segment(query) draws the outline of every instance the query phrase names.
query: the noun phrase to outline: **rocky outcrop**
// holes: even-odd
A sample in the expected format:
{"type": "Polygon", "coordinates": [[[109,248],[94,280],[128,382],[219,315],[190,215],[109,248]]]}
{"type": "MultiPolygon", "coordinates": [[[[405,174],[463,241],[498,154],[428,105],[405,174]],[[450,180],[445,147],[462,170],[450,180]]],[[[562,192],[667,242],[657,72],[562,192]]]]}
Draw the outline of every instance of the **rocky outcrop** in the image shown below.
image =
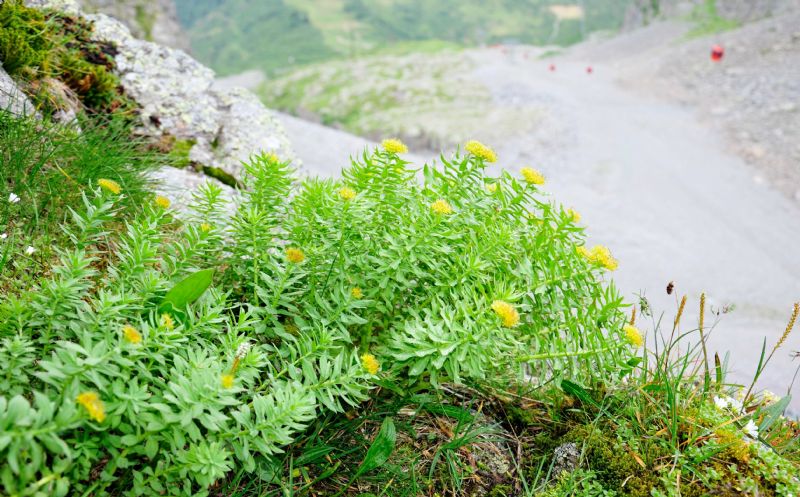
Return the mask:
{"type": "Polygon", "coordinates": [[[2,61],[0,61],[0,110],[9,112],[19,116],[28,115],[35,112],[35,108],[27,97],[17,86],[10,76],[2,68],[2,61]]]}
{"type": "Polygon", "coordinates": [[[259,153],[272,153],[282,159],[296,162],[294,153],[282,127],[272,112],[263,106],[253,94],[243,89],[221,89],[214,86],[215,74],[183,51],[136,38],[126,26],[107,15],[81,13],[75,0],[28,0],[28,5],[56,8],[81,15],[94,24],[93,38],[97,41],[112,44],[116,50],[114,72],[118,75],[125,93],[138,103],[141,122],[139,133],[157,139],[167,136],[190,146],[188,157],[195,171],[187,169],[179,174],[173,171],[167,171],[157,177],[165,181],[180,181],[189,198],[191,191],[206,179],[199,174],[204,172],[228,185],[237,185],[242,173],[242,162],[259,153]]]}

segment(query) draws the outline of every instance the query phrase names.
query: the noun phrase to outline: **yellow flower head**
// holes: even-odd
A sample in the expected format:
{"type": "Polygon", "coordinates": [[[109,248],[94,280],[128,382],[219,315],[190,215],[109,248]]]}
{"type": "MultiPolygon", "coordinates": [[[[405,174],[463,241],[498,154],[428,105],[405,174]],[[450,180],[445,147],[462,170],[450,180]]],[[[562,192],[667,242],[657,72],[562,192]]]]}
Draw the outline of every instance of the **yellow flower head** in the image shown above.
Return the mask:
{"type": "Polygon", "coordinates": [[[274,153],[270,153],[266,155],[266,158],[269,163],[279,163],[280,161],[279,157],[274,153]]]}
{"type": "Polygon", "coordinates": [[[538,171],[534,169],[526,167],[521,168],[521,173],[523,177],[528,184],[539,185],[543,185],[545,182],[545,177],[538,171]]]}
{"type": "Polygon", "coordinates": [[[163,209],[167,209],[170,207],[171,203],[169,199],[163,196],[160,196],[160,195],[155,197],[154,203],[159,207],[163,209]]]}
{"type": "Polygon", "coordinates": [[[101,189],[107,192],[117,195],[121,194],[121,186],[116,182],[112,180],[106,179],[99,179],[97,182],[101,189]]]}
{"type": "Polygon", "coordinates": [[[363,297],[363,293],[361,288],[359,287],[355,287],[351,289],[351,294],[353,298],[360,299],[363,297]]]}
{"type": "Polygon", "coordinates": [[[407,153],[408,149],[406,145],[399,140],[394,138],[390,139],[386,139],[382,141],[382,146],[385,151],[391,153],[396,154],[407,153]]]}
{"type": "Polygon", "coordinates": [[[200,230],[205,233],[207,233],[211,231],[213,227],[211,224],[207,223],[202,223],[200,226],[200,230]]]}
{"type": "Polygon", "coordinates": [[[618,267],[618,262],[612,255],[610,251],[606,246],[599,245],[592,248],[591,257],[594,262],[607,269],[614,272],[618,267]]]}
{"type": "Polygon", "coordinates": [[[345,201],[349,201],[353,200],[356,196],[356,191],[351,188],[347,187],[346,187],[339,189],[338,194],[341,199],[345,201]]]}
{"type": "Polygon", "coordinates": [[[85,408],[90,417],[98,422],[103,422],[106,416],[104,406],[102,401],[99,397],[97,393],[90,391],[81,393],[77,396],[76,401],[85,408]]]}
{"type": "Polygon", "coordinates": [[[477,141],[473,140],[466,143],[465,150],[471,154],[486,161],[486,162],[493,163],[497,161],[497,156],[495,152],[489,147],[477,141]]]}
{"type": "Polygon", "coordinates": [[[490,193],[494,193],[496,192],[498,187],[497,183],[490,183],[485,186],[486,190],[490,193]]]}
{"type": "Polygon", "coordinates": [[[285,252],[287,259],[291,262],[297,264],[302,263],[305,259],[305,255],[303,251],[297,248],[287,248],[285,252]]]}
{"type": "Polygon", "coordinates": [[[221,377],[221,383],[223,388],[228,389],[232,388],[234,384],[234,375],[230,374],[223,374],[221,377]]]}
{"type": "Polygon", "coordinates": [[[431,208],[436,214],[445,215],[453,214],[453,210],[451,206],[445,199],[439,199],[431,204],[431,208]]]}
{"type": "Polygon", "coordinates": [[[576,223],[580,222],[581,218],[581,217],[580,213],[575,210],[571,208],[567,210],[567,214],[574,223],[576,223]]]}
{"type": "Polygon", "coordinates": [[[170,330],[174,329],[174,321],[170,315],[166,313],[163,313],[160,320],[161,326],[168,330],[170,330]]]}
{"type": "Polygon", "coordinates": [[[492,303],[491,308],[501,319],[503,326],[511,328],[517,326],[520,321],[520,316],[516,309],[510,304],[503,301],[497,300],[492,303]]]}
{"type": "Polygon", "coordinates": [[[129,325],[125,325],[122,329],[123,335],[125,339],[130,343],[134,344],[138,344],[142,341],[142,337],[140,333],[133,326],[129,325]]]}
{"type": "Polygon", "coordinates": [[[610,251],[607,247],[598,245],[589,250],[584,246],[580,246],[576,248],[576,252],[587,260],[589,263],[601,266],[611,271],[618,269],[618,262],[612,255],[610,251]]]}
{"type": "Polygon", "coordinates": [[[377,374],[380,367],[380,363],[378,361],[375,356],[369,353],[366,353],[361,356],[361,361],[363,369],[373,375],[377,374]]]}
{"type": "Polygon", "coordinates": [[[639,329],[632,325],[628,324],[623,326],[623,330],[626,338],[630,344],[638,348],[644,344],[644,338],[642,334],[639,329]]]}

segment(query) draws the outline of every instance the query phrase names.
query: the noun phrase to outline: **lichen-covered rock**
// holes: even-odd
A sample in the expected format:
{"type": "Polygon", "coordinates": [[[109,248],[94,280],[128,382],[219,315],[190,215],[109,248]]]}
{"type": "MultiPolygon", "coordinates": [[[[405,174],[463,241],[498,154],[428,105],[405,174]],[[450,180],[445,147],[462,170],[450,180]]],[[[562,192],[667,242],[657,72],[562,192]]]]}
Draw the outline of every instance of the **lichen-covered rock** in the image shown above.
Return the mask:
{"type": "Polygon", "coordinates": [[[35,112],[34,106],[23,92],[18,88],[13,80],[2,68],[2,61],[0,61],[0,111],[7,111],[18,116],[29,115],[35,112]]]}
{"type": "MultiPolygon", "coordinates": [[[[202,168],[220,170],[236,179],[240,178],[243,160],[260,153],[273,153],[283,160],[291,160],[296,163],[295,155],[281,125],[270,110],[264,107],[255,96],[245,90],[218,90],[213,87],[215,73],[182,51],[135,38],[127,27],[115,19],[103,14],[80,14],[94,24],[94,40],[110,43],[116,47],[115,70],[126,93],[140,105],[141,133],[156,138],[167,135],[195,144],[188,156],[202,168]]],[[[57,8],[75,12],[76,0],[26,0],[30,6],[57,8]]]]}
{"type": "Polygon", "coordinates": [[[49,8],[72,14],[77,14],[80,9],[80,4],[75,0],[25,0],[25,4],[30,7],[41,8],[49,8]]]}
{"type": "Polygon", "coordinates": [[[194,160],[200,159],[202,166],[219,169],[238,179],[242,170],[241,161],[261,152],[273,153],[282,159],[296,159],[282,127],[271,111],[267,109],[247,90],[217,90],[213,88],[214,73],[184,52],[134,38],[121,23],[105,15],[98,14],[85,16],[94,22],[96,39],[112,43],[117,47],[116,68],[125,91],[141,106],[143,131],[149,135],[170,134],[182,140],[192,140],[195,144],[189,156],[194,160]]]}

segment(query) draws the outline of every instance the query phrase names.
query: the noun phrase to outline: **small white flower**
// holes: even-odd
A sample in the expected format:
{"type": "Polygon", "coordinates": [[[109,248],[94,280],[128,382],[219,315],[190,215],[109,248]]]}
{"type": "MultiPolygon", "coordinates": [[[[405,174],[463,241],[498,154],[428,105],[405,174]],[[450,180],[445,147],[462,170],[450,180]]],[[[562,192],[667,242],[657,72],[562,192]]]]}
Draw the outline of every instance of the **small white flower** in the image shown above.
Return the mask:
{"type": "Polygon", "coordinates": [[[25,250],[26,255],[31,255],[37,250],[32,246],[28,246],[25,250]]]}
{"type": "Polygon", "coordinates": [[[1,234],[0,235],[0,240],[4,240],[7,239],[8,236],[7,233],[3,233],[1,234]]]}
{"type": "Polygon", "coordinates": [[[14,193],[13,192],[9,194],[8,201],[11,203],[17,203],[20,201],[20,197],[14,193]]]}
{"type": "Polygon", "coordinates": [[[241,344],[238,348],[236,353],[236,357],[241,359],[241,358],[245,356],[249,350],[251,346],[250,342],[246,341],[241,344]]]}
{"type": "Polygon", "coordinates": [[[720,410],[724,410],[728,408],[730,405],[731,398],[715,396],[714,399],[714,403],[716,407],[720,410]]]}
{"type": "Polygon", "coordinates": [[[743,428],[744,433],[753,438],[756,439],[758,438],[758,427],[751,418],[743,428]]]}
{"type": "Polygon", "coordinates": [[[777,395],[769,390],[764,390],[762,394],[762,398],[765,403],[768,404],[772,404],[777,402],[781,399],[777,395]]]}
{"type": "Polygon", "coordinates": [[[728,398],[729,403],[729,407],[735,412],[741,411],[744,407],[742,401],[738,399],[728,398]]]}

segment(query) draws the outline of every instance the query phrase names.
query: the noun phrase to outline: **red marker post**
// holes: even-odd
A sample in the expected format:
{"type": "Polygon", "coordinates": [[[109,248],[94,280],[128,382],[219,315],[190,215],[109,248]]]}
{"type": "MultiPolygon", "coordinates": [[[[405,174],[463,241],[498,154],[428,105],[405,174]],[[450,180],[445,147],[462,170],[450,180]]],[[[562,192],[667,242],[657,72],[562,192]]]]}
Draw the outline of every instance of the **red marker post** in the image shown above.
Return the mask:
{"type": "Polygon", "coordinates": [[[711,53],[711,60],[714,62],[719,62],[723,59],[724,55],[724,49],[722,46],[718,45],[714,45],[712,48],[711,53]]]}
{"type": "Polygon", "coordinates": [[[593,68],[592,66],[588,66],[586,69],[587,74],[592,74],[593,72],[593,68]]]}
{"type": "Polygon", "coordinates": [[[550,72],[555,72],[556,68],[555,64],[550,64],[548,68],[550,72]]]}

